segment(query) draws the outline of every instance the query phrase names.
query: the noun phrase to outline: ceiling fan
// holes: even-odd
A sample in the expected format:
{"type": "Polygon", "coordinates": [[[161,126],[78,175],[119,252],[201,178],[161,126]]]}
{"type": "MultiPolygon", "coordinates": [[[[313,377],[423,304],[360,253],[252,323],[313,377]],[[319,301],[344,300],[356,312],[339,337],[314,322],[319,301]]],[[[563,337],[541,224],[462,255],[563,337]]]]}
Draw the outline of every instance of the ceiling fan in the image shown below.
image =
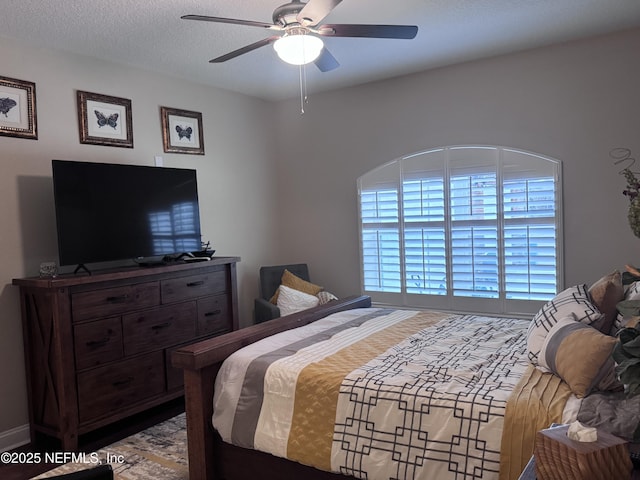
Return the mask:
{"type": "Polygon", "coordinates": [[[263,28],[284,33],[280,35],[274,35],[213,59],[209,63],[221,63],[270,44],[274,44],[274,48],[283,61],[297,65],[302,65],[313,62],[323,73],[339,67],[338,62],[324,45],[320,37],[355,37],[397,39],[412,39],[417,35],[418,26],[398,25],[336,24],[321,24],[322,20],[343,0],[310,0],[305,3],[299,0],[292,0],[291,2],[277,7],[272,14],[273,23],[268,23],[246,20],[198,15],[183,15],[182,19],[242,25],[263,28]]]}

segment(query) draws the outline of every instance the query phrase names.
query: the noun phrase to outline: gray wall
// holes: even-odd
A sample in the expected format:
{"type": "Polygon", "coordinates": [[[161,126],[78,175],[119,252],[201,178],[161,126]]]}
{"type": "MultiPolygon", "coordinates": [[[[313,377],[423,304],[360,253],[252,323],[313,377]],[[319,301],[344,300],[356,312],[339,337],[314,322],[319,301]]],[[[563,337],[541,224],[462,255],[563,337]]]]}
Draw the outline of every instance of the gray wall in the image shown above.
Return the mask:
{"type": "Polygon", "coordinates": [[[277,248],[276,207],[273,147],[273,137],[268,127],[271,109],[268,103],[252,98],[93,59],[54,51],[28,48],[6,39],[0,39],[1,76],[35,82],[39,140],[0,137],[0,329],[0,445],[0,449],[24,437],[28,417],[18,288],[11,286],[12,278],[37,275],[40,262],[58,259],[51,179],[51,159],[62,159],[154,165],[154,156],[161,155],[165,166],[197,169],[203,237],[210,240],[219,255],[240,256],[238,276],[241,325],[252,324],[253,299],[258,291],[257,266],[271,261],[277,248]],[[134,149],[80,144],[76,108],[76,89],[132,99],[134,149]],[[202,112],[205,147],[205,156],[163,153],[159,106],[165,106],[202,112]]]}
{"type": "Polygon", "coordinates": [[[308,261],[313,280],[340,296],[359,291],[356,177],[398,156],[437,146],[478,143],[510,146],[557,158],[563,162],[565,222],[565,284],[589,283],[626,263],[640,262],[640,240],[632,235],[626,223],[626,200],[620,193],[625,184],[608,157],[611,147],[627,146],[640,156],[640,96],[638,92],[640,29],[613,35],[464,64],[329,93],[314,93],[310,84],[310,103],[301,117],[297,98],[273,104],[243,96],[80,56],[25,47],[5,39],[0,40],[1,75],[36,82],[39,141],[0,137],[0,287],[0,378],[0,449],[24,438],[27,412],[18,293],[10,279],[37,274],[39,263],[57,257],[50,177],[51,158],[146,164],[152,165],[154,155],[162,155],[166,166],[198,168],[204,236],[212,241],[219,254],[242,256],[238,269],[242,326],[252,322],[252,300],[257,294],[257,270],[261,264],[308,261]],[[78,141],[75,89],[132,99],[135,149],[82,145],[78,141]],[[159,105],[203,112],[206,156],[163,154],[159,112],[159,105]]]}
{"type": "Polygon", "coordinates": [[[310,94],[310,103],[301,117],[295,99],[277,104],[279,177],[288,188],[280,188],[279,216],[283,218],[281,242],[285,251],[307,256],[313,275],[331,279],[331,287],[341,294],[354,290],[360,281],[358,248],[356,178],[380,164],[414,152],[446,145],[483,144],[510,146],[562,160],[563,165],[565,240],[565,284],[589,283],[627,263],[640,262],[640,239],[633,236],[626,222],[627,199],[621,194],[625,184],[609,157],[609,150],[619,146],[631,148],[640,159],[640,61],[640,29],[607,36],[457,65],[391,80],[324,94],[310,94]]]}

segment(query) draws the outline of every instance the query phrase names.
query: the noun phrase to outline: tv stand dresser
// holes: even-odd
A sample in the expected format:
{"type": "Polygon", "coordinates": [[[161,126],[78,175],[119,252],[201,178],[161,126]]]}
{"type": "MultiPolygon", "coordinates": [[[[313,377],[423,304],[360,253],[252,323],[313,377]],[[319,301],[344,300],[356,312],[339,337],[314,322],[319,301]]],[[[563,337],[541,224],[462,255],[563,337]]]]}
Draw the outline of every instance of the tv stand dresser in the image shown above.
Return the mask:
{"type": "Polygon", "coordinates": [[[79,436],[182,396],[184,392],[181,370],[173,368],[170,361],[171,352],[179,346],[238,329],[238,305],[236,283],[236,257],[213,257],[209,262],[183,263],[150,268],[132,267],[95,272],[91,275],[62,275],[51,278],[32,278],[14,279],[13,284],[20,287],[29,407],[31,441],[35,445],[42,436],[58,439],[63,450],[78,450],[79,436]]]}

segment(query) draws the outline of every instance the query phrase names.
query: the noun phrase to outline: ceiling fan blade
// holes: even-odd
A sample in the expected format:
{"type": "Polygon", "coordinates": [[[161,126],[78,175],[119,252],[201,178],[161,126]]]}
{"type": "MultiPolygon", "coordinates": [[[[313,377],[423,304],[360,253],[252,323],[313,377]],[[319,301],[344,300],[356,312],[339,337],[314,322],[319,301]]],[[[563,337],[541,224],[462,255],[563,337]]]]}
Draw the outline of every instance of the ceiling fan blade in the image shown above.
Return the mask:
{"type": "Polygon", "coordinates": [[[327,72],[335,69],[339,67],[340,65],[333,55],[324,47],[321,52],[318,58],[314,62],[315,64],[321,72],[327,72]]]}
{"type": "Polygon", "coordinates": [[[418,26],[398,25],[374,25],[352,24],[335,24],[333,25],[328,24],[319,26],[316,31],[319,35],[339,37],[358,37],[377,38],[400,39],[414,39],[418,31],[418,26]]]}
{"type": "Polygon", "coordinates": [[[224,23],[257,27],[270,29],[277,30],[282,30],[282,27],[273,24],[261,22],[245,20],[228,18],[208,16],[198,15],[184,15],[180,19],[203,21],[218,23],[224,23]]]}
{"type": "Polygon", "coordinates": [[[300,24],[304,26],[310,26],[317,25],[343,0],[309,0],[303,8],[297,15],[297,19],[300,24]]]}
{"type": "Polygon", "coordinates": [[[208,62],[210,63],[221,63],[239,56],[246,53],[250,52],[263,46],[269,45],[274,42],[281,37],[276,35],[277,36],[272,36],[259,41],[236,50],[229,53],[213,59],[208,62]]]}

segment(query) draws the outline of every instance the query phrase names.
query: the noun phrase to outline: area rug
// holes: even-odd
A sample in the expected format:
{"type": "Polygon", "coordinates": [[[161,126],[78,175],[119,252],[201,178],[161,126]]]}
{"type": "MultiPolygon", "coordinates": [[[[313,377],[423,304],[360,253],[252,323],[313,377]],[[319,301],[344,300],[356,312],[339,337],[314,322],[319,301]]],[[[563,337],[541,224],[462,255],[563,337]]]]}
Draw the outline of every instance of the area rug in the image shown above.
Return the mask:
{"type": "Polygon", "coordinates": [[[115,480],[160,480],[165,479],[188,480],[186,420],[184,413],[172,418],[108,446],[95,452],[87,453],[75,459],[80,461],[67,463],[34,478],[43,479],[58,475],[74,472],[93,467],[99,464],[110,463],[114,471],[115,480]]]}

